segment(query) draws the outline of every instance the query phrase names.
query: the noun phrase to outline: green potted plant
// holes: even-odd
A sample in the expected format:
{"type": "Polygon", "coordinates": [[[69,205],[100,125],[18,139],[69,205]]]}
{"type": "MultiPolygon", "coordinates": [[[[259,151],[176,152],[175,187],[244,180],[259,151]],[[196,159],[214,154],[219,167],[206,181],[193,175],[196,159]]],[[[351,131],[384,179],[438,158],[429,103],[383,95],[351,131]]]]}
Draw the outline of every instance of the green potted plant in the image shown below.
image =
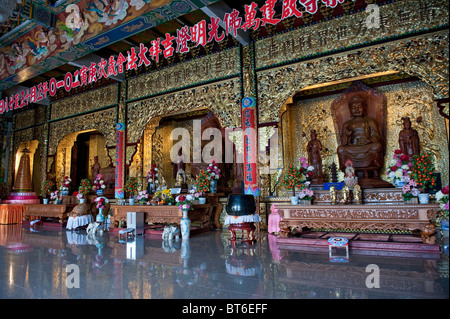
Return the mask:
{"type": "Polygon", "coordinates": [[[410,175],[411,179],[415,180],[418,187],[423,189],[423,193],[419,194],[419,202],[422,204],[427,204],[429,201],[429,195],[428,191],[430,187],[435,186],[436,182],[435,177],[436,172],[433,160],[433,155],[428,151],[424,151],[419,154],[413,157],[411,171],[410,175]]]}
{"type": "Polygon", "coordinates": [[[124,191],[129,197],[129,203],[130,205],[134,205],[134,197],[135,195],[138,191],[138,182],[136,177],[127,177],[124,187],[124,191]]]}
{"type": "Polygon", "coordinates": [[[299,169],[297,169],[294,165],[290,164],[282,180],[282,184],[288,189],[292,190],[293,193],[291,197],[291,203],[294,205],[298,204],[298,198],[295,193],[295,190],[301,186],[301,175],[299,169]]]}
{"type": "Polygon", "coordinates": [[[80,183],[80,185],[78,189],[79,194],[77,195],[77,199],[78,197],[80,203],[84,203],[85,201],[86,196],[88,195],[91,190],[92,187],[91,182],[89,179],[82,179],[80,183]]]}
{"type": "Polygon", "coordinates": [[[46,180],[43,184],[41,188],[41,194],[43,198],[43,202],[44,204],[48,204],[49,199],[46,197],[50,195],[52,191],[55,186],[55,184],[54,182],[50,180],[46,180]]]}

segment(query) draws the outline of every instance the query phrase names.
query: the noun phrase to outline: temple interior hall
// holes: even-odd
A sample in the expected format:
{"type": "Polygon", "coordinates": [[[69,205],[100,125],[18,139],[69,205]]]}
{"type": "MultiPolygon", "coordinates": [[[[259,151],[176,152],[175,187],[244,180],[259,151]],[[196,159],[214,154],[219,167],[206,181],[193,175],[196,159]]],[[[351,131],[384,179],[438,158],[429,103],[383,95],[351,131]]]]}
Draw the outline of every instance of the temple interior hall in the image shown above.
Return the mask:
{"type": "Polygon", "coordinates": [[[48,300],[156,300],[174,317],[185,315],[227,316],[227,300],[244,305],[233,310],[274,318],[282,310],[297,311],[299,300],[407,300],[449,301],[449,0],[0,0],[0,302],[48,300]]]}

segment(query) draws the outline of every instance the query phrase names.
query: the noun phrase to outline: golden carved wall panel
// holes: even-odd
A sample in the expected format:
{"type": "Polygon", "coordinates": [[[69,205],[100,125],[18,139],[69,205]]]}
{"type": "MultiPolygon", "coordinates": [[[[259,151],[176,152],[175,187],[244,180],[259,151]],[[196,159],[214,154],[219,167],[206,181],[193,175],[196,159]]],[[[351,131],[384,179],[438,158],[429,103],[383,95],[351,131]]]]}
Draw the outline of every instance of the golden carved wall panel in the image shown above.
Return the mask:
{"type": "Polygon", "coordinates": [[[52,120],[66,117],[72,115],[87,112],[99,108],[112,105],[117,103],[118,89],[118,84],[111,85],[108,85],[98,89],[93,90],[71,97],[65,99],[59,100],[51,105],[51,118],[52,120]]]}
{"type": "Polygon", "coordinates": [[[48,155],[56,155],[57,146],[61,139],[68,134],[80,131],[97,130],[102,133],[106,140],[106,147],[113,146],[116,144],[115,137],[116,113],[116,108],[115,107],[108,109],[67,119],[55,122],[51,122],[49,125],[49,138],[48,155]]]}
{"type": "Polygon", "coordinates": [[[128,143],[135,143],[142,138],[143,132],[149,120],[157,116],[169,114],[184,111],[188,111],[206,107],[213,111],[215,115],[219,120],[222,127],[240,127],[241,82],[239,78],[234,78],[228,80],[186,90],[172,93],[147,99],[143,101],[128,103],[128,117],[127,121],[128,133],[128,143]]]}
{"type": "MultiPolygon", "coordinates": [[[[385,163],[389,162],[395,150],[399,148],[398,141],[399,132],[403,128],[401,118],[407,116],[411,118],[413,127],[418,131],[422,150],[429,150],[435,155],[437,171],[441,172],[443,186],[449,183],[449,164],[448,141],[446,132],[445,119],[440,115],[433,98],[432,90],[427,84],[419,81],[388,85],[376,88],[387,97],[387,139],[385,163]]],[[[333,163],[338,163],[336,152],[338,145],[336,133],[331,115],[331,103],[341,95],[335,94],[321,97],[297,101],[288,107],[288,116],[283,118],[283,133],[286,137],[284,141],[285,166],[291,163],[297,164],[300,157],[308,157],[306,147],[310,137],[310,130],[314,128],[317,132],[318,138],[322,143],[323,147],[322,153],[323,168],[328,177],[330,173],[329,166],[333,163]]],[[[382,177],[387,180],[384,173],[382,177]]]]}
{"type": "Polygon", "coordinates": [[[417,0],[410,0],[406,1],[396,1],[387,5],[378,6],[380,19],[378,28],[370,16],[372,11],[364,11],[319,23],[264,39],[256,42],[255,46],[257,69],[297,59],[352,46],[391,38],[395,36],[436,28],[448,23],[448,0],[429,0],[425,1],[417,0]]]}
{"type": "Polygon", "coordinates": [[[129,80],[128,93],[128,100],[138,99],[139,98],[169,91],[225,77],[234,75],[240,73],[240,57],[239,48],[237,47],[209,55],[170,67],[162,69],[156,72],[152,72],[129,80]]]}
{"type": "Polygon", "coordinates": [[[40,105],[25,111],[17,113],[14,115],[15,119],[15,129],[17,130],[23,128],[29,127],[34,125],[41,124],[45,121],[45,106],[40,105]]]}
{"type": "Polygon", "coordinates": [[[272,122],[278,122],[280,109],[287,99],[296,92],[308,86],[343,79],[349,79],[364,75],[391,70],[403,72],[418,77],[430,85],[433,90],[433,98],[437,99],[448,96],[449,79],[448,74],[448,30],[414,38],[406,39],[328,57],[257,72],[259,99],[259,123],[272,122]]]}

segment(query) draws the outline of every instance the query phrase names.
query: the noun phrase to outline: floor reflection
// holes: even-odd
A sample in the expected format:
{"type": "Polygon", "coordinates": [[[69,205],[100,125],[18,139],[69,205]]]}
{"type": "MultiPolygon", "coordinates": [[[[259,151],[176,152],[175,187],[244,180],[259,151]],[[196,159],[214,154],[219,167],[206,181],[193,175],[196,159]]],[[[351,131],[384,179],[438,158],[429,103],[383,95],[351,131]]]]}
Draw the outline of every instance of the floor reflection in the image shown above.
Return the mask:
{"type": "Polygon", "coordinates": [[[165,242],[160,239],[139,236],[134,240],[120,242],[117,234],[106,232],[91,238],[84,231],[70,232],[63,229],[49,229],[41,227],[26,228],[21,225],[0,225],[0,299],[74,298],[93,299],[99,298],[116,299],[141,298],[166,299],[334,299],[406,299],[449,299],[448,254],[409,258],[354,254],[351,250],[347,260],[330,260],[328,252],[279,249],[276,236],[264,234],[254,245],[240,244],[230,246],[228,232],[219,230],[195,235],[187,240],[165,242]],[[368,276],[374,274],[366,269],[369,264],[379,268],[379,288],[368,288],[368,276]],[[72,271],[73,264],[78,271],[72,271]]]}

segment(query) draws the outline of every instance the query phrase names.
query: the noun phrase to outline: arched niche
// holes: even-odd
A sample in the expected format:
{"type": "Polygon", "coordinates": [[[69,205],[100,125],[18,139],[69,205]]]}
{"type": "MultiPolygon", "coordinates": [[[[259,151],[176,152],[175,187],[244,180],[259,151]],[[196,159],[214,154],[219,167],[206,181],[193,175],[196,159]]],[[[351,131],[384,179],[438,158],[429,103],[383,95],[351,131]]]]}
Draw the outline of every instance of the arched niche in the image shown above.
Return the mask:
{"type": "Polygon", "coordinates": [[[111,162],[106,147],[106,140],[103,134],[96,130],[85,130],[68,134],[63,137],[58,144],[55,157],[49,157],[48,170],[49,179],[56,181],[58,188],[66,175],[72,179],[72,188],[75,190],[78,186],[81,179],[86,178],[93,180],[96,176],[92,177],[91,168],[94,163],[95,156],[98,156],[98,160],[101,168],[108,167],[111,162]]]}

